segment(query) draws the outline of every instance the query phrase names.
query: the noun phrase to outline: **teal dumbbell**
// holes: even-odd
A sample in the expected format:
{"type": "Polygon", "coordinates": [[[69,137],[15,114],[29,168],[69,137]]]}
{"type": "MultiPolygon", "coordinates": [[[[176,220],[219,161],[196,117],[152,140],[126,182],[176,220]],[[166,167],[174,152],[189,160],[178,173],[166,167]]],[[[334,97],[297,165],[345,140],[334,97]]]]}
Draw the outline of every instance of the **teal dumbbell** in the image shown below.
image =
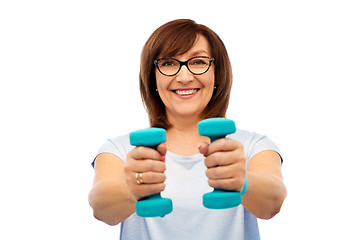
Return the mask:
{"type": "MultiPolygon", "coordinates": [[[[136,212],[138,216],[145,217],[163,217],[171,212],[173,208],[171,199],[161,197],[160,193],[143,198],[137,201],[136,206],[136,212]]],[[[166,141],[166,133],[165,129],[151,127],[153,128],[149,128],[135,131],[130,133],[130,144],[134,146],[142,146],[149,147],[155,149],[161,143],[166,141]]]]}
{"type": "MultiPolygon", "coordinates": [[[[235,122],[231,120],[223,118],[211,118],[198,122],[198,131],[201,136],[208,136],[212,142],[218,140],[216,139],[225,138],[229,134],[236,132],[235,122]]],[[[241,204],[242,197],[242,193],[229,191],[218,189],[214,189],[214,191],[203,195],[203,204],[206,208],[215,209],[223,209],[235,207],[241,204]]],[[[244,184],[244,189],[242,192],[246,191],[244,184]]],[[[245,180],[247,185],[246,177],[245,180]]]]}

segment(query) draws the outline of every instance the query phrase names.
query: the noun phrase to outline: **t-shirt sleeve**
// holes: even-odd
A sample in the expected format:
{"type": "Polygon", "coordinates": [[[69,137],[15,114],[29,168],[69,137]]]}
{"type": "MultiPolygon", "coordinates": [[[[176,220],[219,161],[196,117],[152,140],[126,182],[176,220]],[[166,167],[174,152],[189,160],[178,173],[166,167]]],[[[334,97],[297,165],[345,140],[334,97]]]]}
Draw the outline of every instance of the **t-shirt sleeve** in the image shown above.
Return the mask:
{"type": "Polygon", "coordinates": [[[267,150],[271,150],[276,152],[280,155],[282,163],[284,161],[283,160],[280,152],[276,144],[266,136],[252,132],[245,131],[241,130],[237,130],[234,134],[230,135],[230,138],[237,140],[243,144],[247,162],[255,155],[260,152],[267,150]]]}
{"type": "Polygon", "coordinates": [[[133,148],[130,144],[128,138],[129,140],[128,134],[124,136],[119,137],[112,139],[108,139],[99,149],[92,163],[93,168],[94,166],[95,160],[98,155],[102,153],[109,153],[113,154],[118,157],[124,161],[126,161],[126,157],[127,153],[128,152],[133,148]]]}
{"type": "Polygon", "coordinates": [[[277,152],[281,158],[281,162],[283,162],[282,156],[276,144],[266,136],[264,135],[260,135],[256,134],[253,139],[253,140],[250,145],[248,159],[251,159],[253,156],[262,151],[269,150],[271,150],[277,152]]]}

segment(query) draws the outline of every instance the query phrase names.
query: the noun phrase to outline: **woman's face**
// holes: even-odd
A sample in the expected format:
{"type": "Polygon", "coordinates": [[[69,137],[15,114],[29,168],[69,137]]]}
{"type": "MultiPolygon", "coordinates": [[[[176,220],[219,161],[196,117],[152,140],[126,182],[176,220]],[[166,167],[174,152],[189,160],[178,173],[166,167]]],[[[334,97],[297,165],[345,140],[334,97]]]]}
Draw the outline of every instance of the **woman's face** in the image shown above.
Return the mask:
{"type": "MultiPolygon", "coordinates": [[[[214,90],[215,78],[214,66],[212,64],[210,68],[206,73],[199,75],[195,75],[190,72],[184,64],[175,76],[166,76],[160,73],[158,69],[156,69],[156,79],[158,92],[165,106],[168,119],[177,119],[185,117],[190,119],[195,118],[200,119],[202,111],[205,109],[211,98],[214,90]]],[[[181,61],[186,61],[191,58],[199,56],[212,57],[209,44],[206,38],[202,35],[198,35],[198,38],[195,44],[189,51],[182,55],[176,56],[163,56],[166,57],[170,57],[175,58],[181,61]]]]}

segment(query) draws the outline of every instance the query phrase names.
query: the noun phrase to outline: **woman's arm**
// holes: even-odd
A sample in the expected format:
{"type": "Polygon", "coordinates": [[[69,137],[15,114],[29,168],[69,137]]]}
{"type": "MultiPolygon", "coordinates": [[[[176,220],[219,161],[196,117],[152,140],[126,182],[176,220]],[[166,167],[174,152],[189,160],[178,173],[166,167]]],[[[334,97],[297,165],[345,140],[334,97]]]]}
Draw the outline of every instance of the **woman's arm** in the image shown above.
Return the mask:
{"type": "Polygon", "coordinates": [[[89,195],[89,201],[94,211],[94,217],[110,225],[116,225],[123,221],[136,211],[135,207],[136,201],[144,197],[163,191],[165,187],[164,183],[166,178],[164,173],[166,169],[164,158],[167,150],[165,144],[163,143],[158,145],[156,150],[146,147],[137,147],[128,153],[126,163],[116,156],[109,153],[103,153],[98,155],[95,162],[95,176],[94,183],[89,195]],[[142,172],[143,180],[142,184],[137,183],[136,174],[142,172]]]}
{"type": "Polygon", "coordinates": [[[242,144],[234,140],[224,138],[209,144],[204,143],[199,146],[199,150],[205,157],[205,164],[208,168],[206,174],[209,179],[208,181],[210,186],[215,188],[241,192],[244,186],[245,174],[247,174],[248,183],[248,187],[247,191],[243,197],[242,203],[245,208],[257,217],[263,219],[270,219],[278,213],[286,196],[287,191],[283,181],[281,170],[281,159],[278,153],[269,150],[260,152],[250,159],[246,168],[246,160],[242,144]]]}
{"type": "Polygon", "coordinates": [[[287,191],[283,181],[281,170],[281,159],[278,153],[268,150],[270,151],[263,151],[257,154],[250,159],[247,167],[248,189],[243,198],[243,206],[257,217],[263,219],[269,219],[275,216],[280,210],[287,193],[287,191]]]}
{"type": "Polygon", "coordinates": [[[89,194],[89,202],[93,209],[95,218],[110,225],[116,225],[123,221],[128,217],[135,212],[135,200],[129,191],[124,176],[124,167],[125,163],[118,157],[109,153],[103,153],[98,155],[95,161],[95,176],[93,186],[89,194]]]}

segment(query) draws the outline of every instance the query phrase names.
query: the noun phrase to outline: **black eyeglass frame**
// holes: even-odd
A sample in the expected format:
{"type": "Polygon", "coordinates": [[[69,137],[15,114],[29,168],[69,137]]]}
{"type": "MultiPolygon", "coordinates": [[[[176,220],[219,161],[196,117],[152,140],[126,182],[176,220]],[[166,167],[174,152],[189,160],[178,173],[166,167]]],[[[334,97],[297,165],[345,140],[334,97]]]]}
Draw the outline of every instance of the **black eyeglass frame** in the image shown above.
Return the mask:
{"type": "Polygon", "coordinates": [[[215,59],[216,58],[212,58],[203,56],[196,56],[191,58],[186,61],[181,61],[177,59],[173,58],[167,58],[155,59],[154,62],[155,66],[156,66],[160,73],[166,76],[174,76],[179,73],[179,72],[184,64],[185,65],[189,71],[191,73],[195,75],[200,75],[206,73],[210,68],[213,61],[214,63],[215,59]],[[178,71],[175,73],[170,75],[166,74],[165,74],[161,71],[159,65],[158,67],[158,62],[161,60],[165,60],[168,59],[174,60],[180,63],[180,65],[178,71]],[[195,73],[191,71],[188,65],[188,62],[192,60],[197,58],[205,58],[210,60],[208,68],[203,72],[201,73],[195,73]]]}

